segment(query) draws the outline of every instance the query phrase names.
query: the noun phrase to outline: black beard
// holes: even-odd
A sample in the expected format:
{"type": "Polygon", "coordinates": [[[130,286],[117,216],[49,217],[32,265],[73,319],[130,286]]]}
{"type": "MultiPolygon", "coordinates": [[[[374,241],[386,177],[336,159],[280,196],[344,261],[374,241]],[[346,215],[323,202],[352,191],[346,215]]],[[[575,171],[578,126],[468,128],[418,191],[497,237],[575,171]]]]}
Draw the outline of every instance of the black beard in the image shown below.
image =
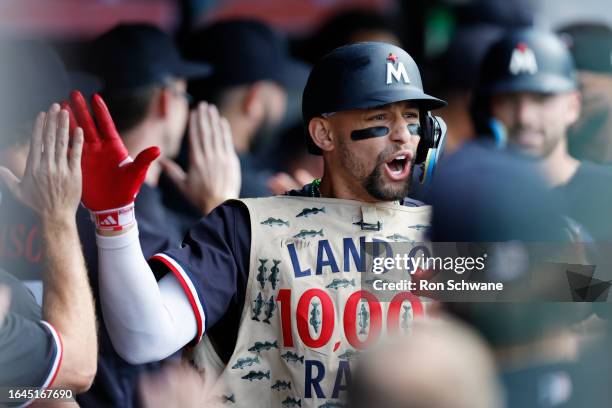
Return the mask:
{"type": "MultiPolygon", "coordinates": [[[[541,159],[543,159],[551,155],[561,141],[562,137],[551,140],[545,140],[542,147],[542,151],[534,157],[541,159]]],[[[518,134],[523,129],[519,128],[517,128],[513,130],[508,134],[518,134]]],[[[516,146],[518,150],[522,150],[521,146],[517,144],[516,146]]],[[[527,155],[533,155],[529,153],[525,152],[527,155]]],[[[516,138],[512,137],[510,141],[516,138]]]]}
{"type": "Polygon", "coordinates": [[[384,173],[384,167],[385,163],[384,158],[389,156],[383,151],[378,157],[378,164],[364,181],[362,185],[369,194],[376,199],[382,201],[396,201],[401,200],[408,196],[412,183],[412,176],[415,163],[414,160],[406,164],[410,166],[410,170],[404,185],[400,187],[389,187],[385,188],[384,173]]]}

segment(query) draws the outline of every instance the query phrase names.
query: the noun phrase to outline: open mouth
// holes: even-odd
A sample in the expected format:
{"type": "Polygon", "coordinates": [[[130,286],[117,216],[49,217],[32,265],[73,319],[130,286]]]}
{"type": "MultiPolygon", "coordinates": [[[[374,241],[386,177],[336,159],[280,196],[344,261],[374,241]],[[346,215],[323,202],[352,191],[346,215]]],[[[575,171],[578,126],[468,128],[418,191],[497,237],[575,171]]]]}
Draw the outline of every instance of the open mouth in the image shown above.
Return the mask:
{"type": "Polygon", "coordinates": [[[403,180],[407,177],[410,170],[411,159],[413,155],[411,151],[407,151],[405,152],[401,152],[385,163],[385,169],[389,177],[393,180],[398,181],[403,180]]]}

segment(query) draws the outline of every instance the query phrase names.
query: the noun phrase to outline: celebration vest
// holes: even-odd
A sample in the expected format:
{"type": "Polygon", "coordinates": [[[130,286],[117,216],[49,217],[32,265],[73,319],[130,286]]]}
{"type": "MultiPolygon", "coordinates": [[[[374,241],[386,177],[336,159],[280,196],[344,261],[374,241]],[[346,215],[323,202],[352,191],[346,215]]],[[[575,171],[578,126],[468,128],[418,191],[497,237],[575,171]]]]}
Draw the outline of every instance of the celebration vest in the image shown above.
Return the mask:
{"type": "Polygon", "coordinates": [[[380,241],[391,242],[422,242],[430,219],[430,206],[407,207],[394,203],[368,203],[338,199],[280,196],[275,197],[241,200],[249,210],[251,226],[251,240],[249,276],[236,346],[228,364],[224,367],[206,339],[198,345],[193,358],[209,379],[219,376],[213,392],[213,399],[221,406],[270,407],[318,407],[325,408],[342,407],[355,358],[363,350],[395,330],[404,330],[408,321],[423,311],[418,299],[407,292],[391,301],[379,301],[374,293],[362,290],[366,242],[380,241]]]}

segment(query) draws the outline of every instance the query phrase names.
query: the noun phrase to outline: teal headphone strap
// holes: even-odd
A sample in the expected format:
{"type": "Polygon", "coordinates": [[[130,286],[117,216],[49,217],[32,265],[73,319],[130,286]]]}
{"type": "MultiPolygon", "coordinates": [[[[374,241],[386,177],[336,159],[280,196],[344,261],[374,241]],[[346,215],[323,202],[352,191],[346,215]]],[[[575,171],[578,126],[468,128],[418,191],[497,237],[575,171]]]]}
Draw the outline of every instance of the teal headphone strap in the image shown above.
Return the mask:
{"type": "Polygon", "coordinates": [[[502,149],[506,147],[507,143],[507,133],[504,125],[499,120],[495,118],[491,118],[489,121],[489,126],[492,132],[495,142],[496,147],[502,149]]]}
{"type": "Polygon", "coordinates": [[[430,183],[432,179],[438,163],[444,151],[447,133],[447,128],[446,124],[442,118],[438,116],[431,116],[433,131],[435,133],[434,138],[435,142],[434,147],[429,149],[425,160],[422,165],[422,173],[420,179],[420,183],[426,185],[430,183]]]}

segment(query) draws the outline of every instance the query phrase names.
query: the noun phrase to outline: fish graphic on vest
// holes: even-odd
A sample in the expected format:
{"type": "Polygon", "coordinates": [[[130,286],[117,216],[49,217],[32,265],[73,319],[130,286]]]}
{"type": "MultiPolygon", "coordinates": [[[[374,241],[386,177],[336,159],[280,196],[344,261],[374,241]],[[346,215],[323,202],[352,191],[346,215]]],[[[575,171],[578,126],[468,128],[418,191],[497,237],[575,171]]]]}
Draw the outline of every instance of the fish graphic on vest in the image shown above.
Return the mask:
{"type": "Polygon", "coordinates": [[[300,232],[294,235],[293,238],[306,238],[319,236],[323,237],[323,229],[318,230],[311,230],[301,229],[300,232]]]}
{"type": "Polygon", "coordinates": [[[252,365],[260,363],[259,357],[257,356],[255,357],[238,358],[237,362],[230,368],[235,369],[244,369],[244,368],[252,366],[252,365]]]}
{"type": "Polygon", "coordinates": [[[281,358],[285,359],[288,362],[297,362],[302,363],[304,362],[304,358],[303,356],[299,356],[296,354],[289,351],[282,355],[281,354],[281,358]]]}
{"type": "Polygon", "coordinates": [[[338,356],[339,359],[350,360],[354,359],[355,358],[360,354],[352,350],[347,350],[347,351],[343,353],[338,356]]]}
{"type": "Polygon", "coordinates": [[[271,284],[273,290],[276,290],[276,286],[279,281],[278,277],[280,272],[280,270],[278,266],[281,262],[280,260],[273,259],[273,265],[271,269],[271,273],[268,279],[271,284]]]}
{"type": "Polygon", "coordinates": [[[407,329],[409,326],[409,320],[411,307],[408,303],[408,305],[403,305],[402,308],[404,311],[402,315],[402,321],[401,325],[402,329],[407,329]]]}
{"type": "Polygon", "coordinates": [[[289,226],[289,221],[286,221],[281,219],[269,217],[269,218],[261,222],[260,224],[265,225],[270,227],[275,226],[289,226]]]}
{"type": "Polygon", "coordinates": [[[285,407],[289,408],[296,407],[301,407],[301,400],[299,399],[287,397],[286,399],[282,401],[282,405],[285,407]]]}
{"type": "Polygon", "coordinates": [[[320,213],[325,213],[325,207],[319,208],[314,207],[312,208],[307,208],[303,209],[300,213],[295,216],[298,217],[307,217],[310,215],[314,215],[320,213]]]}
{"type": "Polygon", "coordinates": [[[270,324],[270,318],[274,317],[273,316],[273,313],[276,308],[276,304],[274,300],[274,296],[271,296],[266,304],[266,315],[264,320],[262,321],[265,323],[270,324]]]}
{"type": "Polygon", "coordinates": [[[353,288],[355,285],[355,279],[350,280],[346,279],[334,279],[330,284],[326,286],[326,288],[337,289],[339,288],[352,286],[353,288]]]}
{"type": "Polygon", "coordinates": [[[314,329],[317,334],[319,331],[319,327],[321,323],[321,313],[319,309],[319,303],[315,302],[312,305],[312,309],[310,313],[310,317],[309,322],[314,329]]]}
{"type": "Polygon", "coordinates": [[[258,353],[269,350],[273,348],[278,348],[278,344],[277,341],[271,342],[270,341],[260,342],[259,341],[252,344],[254,345],[247,350],[249,351],[257,353],[258,353]]]}
{"type": "Polygon", "coordinates": [[[259,259],[260,264],[258,268],[258,274],[256,278],[259,283],[262,290],[263,290],[265,285],[266,279],[265,275],[267,271],[266,264],[268,260],[266,259],[259,259]]]}
{"type": "Polygon", "coordinates": [[[291,390],[291,382],[289,381],[285,381],[277,380],[277,381],[273,386],[272,384],[271,389],[273,389],[277,391],[287,390],[291,390]]]}
{"type": "Polygon", "coordinates": [[[250,381],[260,380],[267,379],[265,378],[270,379],[270,372],[269,370],[267,371],[251,371],[247,374],[241,377],[243,379],[250,381]]]}
{"type": "Polygon", "coordinates": [[[345,408],[348,406],[347,405],[341,402],[333,401],[328,401],[323,404],[318,406],[318,408],[345,408]]]}
{"type": "Polygon", "coordinates": [[[414,243],[414,241],[407,237],[403,235],[397,233],[386,237],[388,239],[397,242],[405,242],[414,243]]]}
{"type": "Polygon", "coordinates": [[[259,321],[259,315],[261,312],[263,305],[264,302],[260,292],[254,302],[253,300],[254,305],[252,310],[253,314],[252,319],[253,320],[259,321]]]}
{"type": "Polygon", "coordinates": [[[366,329],[369,325],[369,314],[365,306],[362,302],[361,307],[359,314],[359,324],[360,330],[359,334],[365,334],[367,333],[366,329]]]}

